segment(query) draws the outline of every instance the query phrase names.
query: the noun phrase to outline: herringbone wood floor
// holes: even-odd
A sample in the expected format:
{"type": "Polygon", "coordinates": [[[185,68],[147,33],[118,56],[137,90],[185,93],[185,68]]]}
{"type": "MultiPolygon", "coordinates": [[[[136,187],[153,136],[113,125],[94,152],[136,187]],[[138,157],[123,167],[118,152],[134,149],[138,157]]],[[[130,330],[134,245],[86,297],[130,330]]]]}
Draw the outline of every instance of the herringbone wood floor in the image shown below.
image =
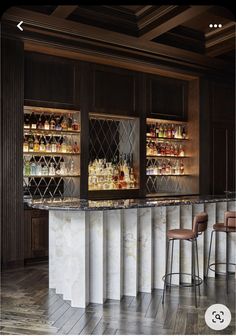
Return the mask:
{"type": "Polygon", "coordinates": [[[90,304],[86,309],[72,308],[69,301],[63,301],[61,295],[55,294],[54,290],[48,289],[48,271],[47,264],[43,264],[24,267],[26,268],[2,272],[1,295],[1,334],[42,334],[46,335],[51,334],[134,334],[199,334],[203,335],[210,334],[236,334],[235,323],[235,279],[230,281],[230,295],[226,295],[224,278],[208,280],[208,286],[202,285],[201,290],[202,294],[199,307],[195,309],[193,292],[189,288],[172,289],[171,294],[167,294],[167,299],[165,305],[161,304],[162,291],[154,290],[152,294],[141,293],[136,297],[123,297],[122,301],[108,300],[104,305],[90,304]],[[215,332],[207,327],[204,320],[205,309],[213,303],[223,303],[231,309],[232,319],[230,326],[221,332],[215,332]]]}

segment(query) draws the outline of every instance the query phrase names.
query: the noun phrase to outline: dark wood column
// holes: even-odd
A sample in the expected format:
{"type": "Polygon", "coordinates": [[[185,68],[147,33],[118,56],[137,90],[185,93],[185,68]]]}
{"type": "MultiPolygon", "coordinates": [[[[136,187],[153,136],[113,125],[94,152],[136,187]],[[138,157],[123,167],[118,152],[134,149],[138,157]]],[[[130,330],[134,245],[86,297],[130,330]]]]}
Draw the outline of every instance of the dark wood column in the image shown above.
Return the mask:
{"type": "Polygon", "coordinates": [[[1,83],[2,89],[1,138],[1,169],[2,173],[1,178],[1,207],[2,217],[1,237],[2,247],[1,254],[3,267],[8,267],[23,264],[24,254],[24,233],[23,210],[23,160],[22,139],[23,135],[22,131],[23,127],[23,91],[24,50],[23,41],[15,39],[2,38],[1,52],[2,62],[2,79],[1,83]]]}

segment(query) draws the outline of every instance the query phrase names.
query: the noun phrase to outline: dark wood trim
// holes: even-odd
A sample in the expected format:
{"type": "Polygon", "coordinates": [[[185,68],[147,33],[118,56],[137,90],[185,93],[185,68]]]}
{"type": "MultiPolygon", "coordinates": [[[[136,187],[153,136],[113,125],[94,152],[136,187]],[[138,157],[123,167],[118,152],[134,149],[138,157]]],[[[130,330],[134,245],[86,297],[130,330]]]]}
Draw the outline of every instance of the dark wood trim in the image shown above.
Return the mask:
{"type": "Polygon", "coordinates": [[[206,34],[206,52],[208,56],[215,57],[235,49],[235,23],[233,22],[223,26],[221,29],[217,30],[217,29],[210,33],[206,34]]]}
{"type": "Polygon", "coordinates": [[[150,14],[145,16],[137,22],[141,30],[140,33],[140,39],[148,40],[150,41],[155,38],[186,22],[203,13],[208,10],[212,6],[161,6],[161,8],[155,9],[150,14]]]}
{"type": "Polygon", "coordinates": [[[76,6],[70,6],[60,5],[62,6],[57,6],[55,10],[53,11],[51,15],[56,17],[65,19],[76,10],[78,6],[74,5],[76,6]]]}
{"type": "Polygon", "coordinates": [[[24,64],[24,53],[23,42],[19,40],[14,40],[2,38],[1,48],[2,66],[2,93],[2,111],[1,126],[2,140],[1,153],[2,157],[1,168],[1,182],[2,186],[1,193],[2,223],[1,231],[2,245],[2,261],[3,267],[13,265],[17,265],[22,263],[24,259],[24,233],[23,210],[23,157],[22,140],[23,118],[24,84],[23,80],[24,76],[23,68],[24,64]]]}
{"type": "Polygon", "coordinates": [[[139,189],[133,189],[125,190],[119,189],[121,190],[109,190],[89,191],[88,194],[88,199],[91,200],[102,200],[121,199],[125,199],[138,198],[139,196],[139,189]]]}
{"type": "Polygon", "coordinates": [[[199,54],[153,42],[141,40],[135,37],[129,36],[119,33],[108,31],[104,29],[95,27],[58,18],[17,8],[12,7],[4,14],[3,19],[9,22],[16,24],[19,20],[19,19],[24,21],[24,34],[21,34],[21,38],[23,39],[27,31],[41,32],[49,36],[51,34],[62,36],[66,39],[75,39],[77,43],[86,42],[92,44],[96,44],[98,50],[98,44],[113,51],[117,49],[121,50],[126,53],[131,53],[135,54],[140,53],[145,57],[154,57],[167,63],[176,63],[191,69],[206,71],[223,71],[231,73],[232,69],[228,64],[220,60],[204,56],[199,54]]]}

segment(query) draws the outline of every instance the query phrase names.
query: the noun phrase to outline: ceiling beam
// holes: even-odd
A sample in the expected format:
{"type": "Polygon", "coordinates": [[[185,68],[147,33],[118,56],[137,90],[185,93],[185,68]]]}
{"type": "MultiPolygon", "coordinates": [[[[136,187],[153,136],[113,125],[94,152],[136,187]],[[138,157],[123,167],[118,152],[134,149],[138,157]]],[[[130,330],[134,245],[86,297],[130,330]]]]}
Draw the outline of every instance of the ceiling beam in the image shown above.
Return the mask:
{"type": "Polygon", "coordinates": [[[146,40],[150,41],[159,36],[180,25],[181,25],[199,15],[203,13],[213,6],[161,6],[152,13],[141,19],[138,24],[140,31],[140,39],[146,40]]]}
{"type": "Polygon", "coordinates": [[[219,28],[216,29],[211,32],[210,32],[205,35],[206,43],[205,41],[206,54],[209,56],[213,57],[218,56],[235,49],[235,24],[234,22],[230,22],[227,24],[223,25],[223,27],[219,29],[219,28]]]}
{"type": "Polygon", "coordinates": [[[76,10],[78,6],[77,5],[73,6],[67,6],[59,5],[61,6],[57,6],[55,10],[53,11],[51,15],[56,17],[66,19],[71,13],[75,11],[75,8],[76,10]]]}
{"type": "Polygon", "coordinates": [[[174,47],[167,46],[163,44],[142,40],[138,38],[96,27],[80,23],[26,10],[21,8],[12,7],[2,15],[2,22],[8,23],[16,25],[20,20],[24,21],[24,32],[18,32],[18,28],[15,32],[23,39],[26,32],[38,31],[45,36],[57,36],[67,40],[75,41],[77,45],[84,44],[85,42],[93,48],[99,45],[104,48],[108,49],[115,53],[117,49],[123,53],[136,55],[139,54],[143,57],[148,57],[164,63],[177,64],[186,68],[197,69],[201,71],[223,71],[231,73],[232,69],[228,67],[227,63],[217,59],[213,59],[209,57],[174,47]]]}

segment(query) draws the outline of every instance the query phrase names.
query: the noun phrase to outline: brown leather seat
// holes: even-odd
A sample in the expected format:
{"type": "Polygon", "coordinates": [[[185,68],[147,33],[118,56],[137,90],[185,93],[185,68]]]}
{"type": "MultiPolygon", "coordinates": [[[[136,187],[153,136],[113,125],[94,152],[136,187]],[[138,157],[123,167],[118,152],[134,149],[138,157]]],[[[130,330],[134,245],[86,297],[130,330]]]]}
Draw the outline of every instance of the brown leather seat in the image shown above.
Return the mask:
{"type": "Polygon", "coordinates": [[[193,231],[189,229],[173,229],[168,231],[167,234],[168,239],[178,239],[180,240],[191,239],[195,237],[195,235],[193,231]]]}
{"type": "Polygon", "coordinates": [[[182,240],[193,239],[197,237],[199,233],[205,231],[207,227],[208,216],[207,213],[203,212],[195,216],[193,222],[193,229],[175,229],[169,230],[167,231],[167,235],[168,239],[175,239],[182,240]]]}
{"type": "Polygon", "coordinates": [[[216,231],[225,232],[236,232],[236,227],[233,227],[227,226],[223,223],[218,223],[213,225],[213,229],[216,231]]]}

